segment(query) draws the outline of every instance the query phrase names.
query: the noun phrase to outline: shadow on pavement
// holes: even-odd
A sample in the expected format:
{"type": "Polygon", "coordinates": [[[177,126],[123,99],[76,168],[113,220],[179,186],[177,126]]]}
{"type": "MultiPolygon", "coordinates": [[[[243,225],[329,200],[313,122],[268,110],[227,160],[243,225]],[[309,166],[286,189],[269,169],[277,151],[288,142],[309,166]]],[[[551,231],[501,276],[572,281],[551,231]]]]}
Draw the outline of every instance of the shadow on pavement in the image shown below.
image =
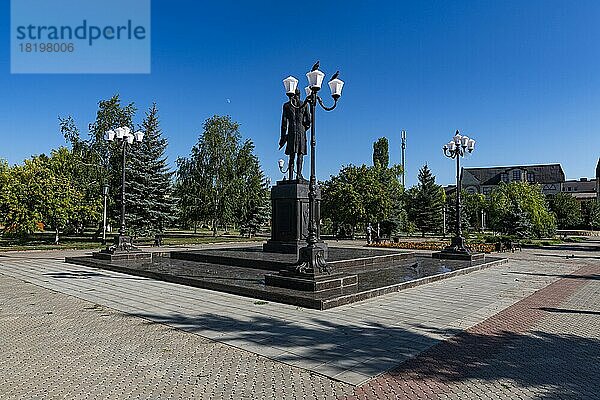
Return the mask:
{"type": "Polygon", "coordinates": [[[550,277],[554,277],[571,279],[590,280],[600,280],[600,274],[579,275],[571,274],[558,274],[538,273],[520,272],[514,271],[516,272],[506,272],[508,273],[518,275],[539,276],[550,277]]]}
{"type": "MultiPolygon", "coordinates": [[[[193,317],[176,314],[164,315],[140,313],[135,315],[147,319],[149,323],[162,323],[203,335],[209,330],[223,333],[213,338],[242,348],[254,345],[275,347],[284,351],[268,357],[319,372],[319,364],[338,365],[341,373],[345,368],[369,376],[392,370],[383,376],[393,380],[434,380],[448,383],[473,379],[493,382],[508,379],[523,387],[548,386],[548,398],[565,395],[587,398],[600,392],[600,340],[566,334],[562,335],[533,331],[524,334],[506,331],[484,334],[454,329],[441,329],[413,324],[414,330],[374,323],[362,326],[350,325],[321,318],[313,318],[302,324],[266,317],[227,317],[210,314],[193,317]],[[234,342],[243,340],[250,343],[246,346],[234,342]]],[[[549,309],[548,312],[564,312],[559,309],[549,309]]]]}
{"type": "Polygon", "coordinates": [[[568,313],[577,314],[596,315],[600,315],[599,311],[580,310],[566,309],[559,308],[545,307],[540,307],[539,309],[544,311],[558,313],[568,313]]]}
{"type": "MultiPolygon", "coordinates": [[[[239,318],[212,314],[205,314],[194,317],[177,314],[166,315],[139,313],[134,315],[149,320],[149,323],[162,323],[240,347],[261,346],[275,348],[282,351],[266,350],[271,358],[301,366],[305,360],[307,365],[314,366],[330,363],[332,368],[339,367],[338,374],[350,368],[364,375],[371,376],[389,370],[405,360],[439,342],[438,339],[428,336],[423,332],[417,332],[389,325],[370,323],[363,326],[349,325],[339,321],[335,322],[322,318],[310,318],[301,323],[264,316],[243,317],[239,318]]],[[[444,335],[451,336],[457,334],[460,330],[447,330],[444,335]]]]}
{"type": "Polygon", "coordinates": [[[408,361],[387,375],[387,379],[397,382],[417,381],[436,382],[438,387],[468,380],[494,382],[509,380],[522,388],[546,388],[537,394],[539,399],[571,398],[586,399],[599,398],[600,388],[600,340],[571,335],[561,335],[537,331],[532,331],[525,334],[504,331],[499,334],[489,335],[465,332],[449,340],[431,348],[419,356],[408,361]]]}
{"type": "Polygon", "coordinates": [[[600,259],[600,256],[594,256],[575,254],[571,255],[559,254],[547,254],[535,253],[532,255],[540,257],[552,257],[566,259],[600,259]]]}
{"type": "Polygon", "coordinates": [[[42,275],[54,278],[61,279],[87,279],[97,277],[116,279],[139,280],[149,280],[148,278],[128,276],[117,276],[105,274],[97,272],[88,271],[82,270],[72,270],[68,271],[54,272],[43,273],[42,275]]]}

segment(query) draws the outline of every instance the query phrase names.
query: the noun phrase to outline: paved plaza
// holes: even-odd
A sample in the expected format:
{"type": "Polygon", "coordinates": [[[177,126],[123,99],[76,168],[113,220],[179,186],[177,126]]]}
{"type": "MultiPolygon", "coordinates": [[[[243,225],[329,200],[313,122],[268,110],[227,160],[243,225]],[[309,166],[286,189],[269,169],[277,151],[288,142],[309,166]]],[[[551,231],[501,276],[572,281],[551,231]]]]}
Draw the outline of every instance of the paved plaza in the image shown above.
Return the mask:
{"type": "Polygon", "coordinates": [[[507,254],[509,263],[321,312],[63,263],[65,255],[81,255],[85,252],[17,252],[0,254],[0,393],[0,399],[109,398],[170,399],[293,399],[297,398],[442,399],[484,398],[488,399],[600,398],[600,240],[579,244],[507,254]]]}

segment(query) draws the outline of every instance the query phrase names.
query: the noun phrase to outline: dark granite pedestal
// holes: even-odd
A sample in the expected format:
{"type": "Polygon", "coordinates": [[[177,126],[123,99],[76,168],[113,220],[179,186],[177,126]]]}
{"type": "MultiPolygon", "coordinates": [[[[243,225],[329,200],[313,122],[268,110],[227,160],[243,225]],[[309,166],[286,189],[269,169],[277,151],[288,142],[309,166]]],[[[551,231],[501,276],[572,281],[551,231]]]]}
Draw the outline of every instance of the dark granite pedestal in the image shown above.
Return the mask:
{"type": "MultiPolygon", "coordinates": [[[[66,258],[66,262],[180,284],[246,296],[262,300],[291,304],[297,306],[318,309],[327,309],[371,298],[429,282],[495,265],[506,261],[491,257],[480,260],[468,261],[435,259],[428,255],[418,255],[406,252],[392,252],[384,250],[330,247],[328,262],[335,274],[324,275],[325,280],[340,280],[334,288],[326,289],[327,284],[318,277],[307,282],[307,286],[298,285],[297,289],[265,284],[267,280],[277,279],[268,276],[280,277],[279,271],[288,269],[297,262],[294,254],[266,253],[259,247],[248,248],[210,249],[168,253],[160,252],[154,253],[151,259],[141,260],[129,259],[115,260],[101,259],[89,256],[66,258]],[[336,274],[358,277],[356,285],[350,278],[339,278],[336,274]]],[[[300,284],[302,277],[297,277],[300,284]]]]}
{"type": "Polygon", "coordinates": [[[265,285],[311,292],[317,292],[335,289],[340,289],[354,286],[358,286],[358,275],[352,274],[338,274],[324,275],[315,277],[309,274],[305,276],[301,274],[291,274],[286,270],[282,270],[279,275],[273,274],[265,274],[265,285]]]}
{"type": "MultiPolygon", "coordinates": [[[[301,248],[306,246],[306,240],[308,233],[309,209],[309,197],[308,199],[309,185],[307,180],[284,180],[278,182],[271,190],[272,214],[272,222],[271,237],[263,246],[263,251],[268,252],[290,254],[294,254],[298,255],[301,248]]],[[[317,194],[315,208],[315,215],[316,221],[320,221],[320,207],[321,195],[320,190],[317,186],[317,194]]],[[[323,249],[326,258],[328,254],[328,250],[327,246],[323,241],[319,240],[317,246],[323,249]]],[[[320,227],[317,223],[317,237],[320,237],[320,227]]]]}

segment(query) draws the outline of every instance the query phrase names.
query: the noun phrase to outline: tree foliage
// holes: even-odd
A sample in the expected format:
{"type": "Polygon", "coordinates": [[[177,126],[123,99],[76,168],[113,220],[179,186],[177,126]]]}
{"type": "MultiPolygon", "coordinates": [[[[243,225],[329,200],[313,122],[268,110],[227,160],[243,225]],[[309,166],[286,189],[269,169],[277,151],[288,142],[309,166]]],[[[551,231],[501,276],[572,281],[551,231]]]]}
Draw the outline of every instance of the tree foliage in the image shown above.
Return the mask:
{"type": "Polygon", "coordinates": [[[11,168],[4,164],[0,170],[2,191],[0,195],[0,217],[6,233],[20,235],[28,234],[48,228],[52,228],[55,232],[55,243],[59,243],[59,233],[68,228],[76,229],[81,222],[82,215],[86,218],[97,218],[97,205],[84,201],[85,194],[77,180],[77,174],[74,170],[73,153],[66,148],[62,147],[51,152],[51,157],[45,155],[35,156],[27,160],[21,165],[16,165],[11,168]]]}
{"type": "Polygon", "coordinates": [[[392,220],[395,210],[402,208],[399,204],[402,200],[403,189],[400,183],[401,167],[396,165],[386,169],[378,164],[372,167],[350,165],[342,168],[339,174],[322,183],[322,203],[321,210],[323,218],[329,218],[335,225],[347,225],[354,229],[360,223],[382,223],[386,226],[390,226],[389,230],[393,229],[397,220],[392,220]]]}
{"type": "Polygon", "coordinates": [[[511,182],[507,184],[503,183],[495,188],[488,199],[489,221],[490,227],[496,231],[506,234],[521,237],[531,236],[542,237],[552,236],[556,228],[556,220],[553,213],[549,209],[546,199],[539,185],[532,185],[525,182],[511,182]]]}
{"type": "MultiPolygon", "coordinates": [[[[461,226],[464,231],[473,231],[481,229],[481,213],[486,207],[485,195],[475,193],[469,193],[463,190],[461,192],[461,226]]],[[[446,197],[445,206],[446,204],[446,223],[447,231],[451,231],[455,225],[456,217],[456,193],[454,192],[446,197]]]]}
{"type": "Polygon", "coordinates": [[[600,229],[600,201],[596,200],[590,200],[582,203],[582,211],[583,223],[585,227],[594,230],[600,229]]]}
{"type": "MultiPolygon", "coordinates": [[[[106,131],[120,127],[126,126],[134,130],[133,119],[136,109],[133,103],[122,106],[119,95],[115,95],[107,100],[101,100],[98,104],[95,122],[88,124],[88,133],[86,137],[82,137],[81,133],[74,120],[71,116],[59,118],[61,133],[70,144],[74,155],[74,167],[80,171],[78,179],[85,191],[85,198],[94,200],[102,197],[103,186],[107,185],[109,189],[108,215],[113,224],[117,225],[120,219],[121,203],[121,182],[122,160],[120,143],[116,141],[112,142],[105,140],[106,131]]],[[[98,227],[100,227],[100,221],[96,221],[98,227]]]]}
{"type": "Polygon", "coordinates": [[[572,195],[561,192],[550,197],[549,204],[550,209],[555,215],[557,227],[560,229],[574,228],[582,224],[583,220],[582,215],[581,205],[572,195]]]}
{"type": "Polygon", "coordinates": [[[387,137],[380,137],[373,145],[373,165],[385,168],[388,168],[389,162],[389,143],[387,137]]]}
{"type": "Polygon", "coordinates": [[[179,158],[178,165],[176,191],[179,202],[180,218],[194,223],[210,221],[214,236],[219,226],[235,223],[250,226],[257,219],[259,214],[264,215],[266,191],[264,184],[264,176],[259,164],[258,158],[254,155],[254,146],[251,141],[241,142],[241,135],[239,131],[239,125],[228,116],[215,115],[204,122],[202,131],[188,158],[179,158]]]}
{"type": "Polygon", "coordinates": [[[136,236],[148,236],[163,232],[165,228],[171,225],[175,218],[175,200],[172,194],[172,175],[167,164],[165,153],[167,146],[167,140],[163,137],[158,117],[158,109],[154,103],[147,112],[142,124],[141,129],[145,134],[143,141],[132,146],[128,157],[126,170],[127,180],[126,202],[128,222],[128,227],[136,236]]]}
{"type": "MultiPolygon", "coordinates": [[[[132,131],[136,130],[133,120],[137,109],[133,103],[122,105],[119,95],[115,95],[109,99],[100,101],[94,122],[90,124],[88,137],[83,139],[72,117],[59,118],[61,130],[66,140],[71,144],[74,157],[73,167],[78,171],[77,181],[84,191],[84,200],[96,202],[102,198],[102,189],[105,184],[109,187],[108,215],[115,226],[119,224],[121,212],[121,194],[123,161],[121,141],[108,142],[105,138],[106,132],[121,127],[129,127],[132,131]]],[[[167,143],[160,128],[157,105],[153,104],[147,112],[140,128],[145,134],[144,139],[141,143],[135,142],[131,145],[127,145],[126,164],[126,191],[125,202],[127,226],[129,232],[137,236],[162,232],[173,220],[175,203],[172,194],[172,175],[166,162],[165,153],[167,143]]]]}
{"type": "Polygon", "coordinates": [[[426,164],[419,170],[418,180],[419,182],[417,186],[413,187],[407,191],[408,215],[410,219],[424,236],[426,232],[435,232],[439,231],[442,225],[444,197],[443,188],[435,183],[435,178],[426,164]]]}

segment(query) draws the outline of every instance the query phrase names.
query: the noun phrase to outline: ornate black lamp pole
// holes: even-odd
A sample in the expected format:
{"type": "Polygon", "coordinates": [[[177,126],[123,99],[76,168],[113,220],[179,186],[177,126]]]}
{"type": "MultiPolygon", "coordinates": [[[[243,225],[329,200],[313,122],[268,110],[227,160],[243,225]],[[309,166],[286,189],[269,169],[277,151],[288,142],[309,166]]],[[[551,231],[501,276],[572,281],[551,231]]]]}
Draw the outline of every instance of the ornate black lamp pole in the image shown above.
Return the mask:
{"type": "Polygon", "coordinates": [[[329,273],[324,255],[324,250],[318,246],[319,236],[315,212],[317,193],[315,147],[316,149],[315,118],[317,103],[326,111],[331,111],[336,108],[338,99],[340,98],[344,82],[338,78],[339,72],[335,73],[328,83],[334,103],[330,108],[326,106],[318,93],[321,87],[325,74],[320,70],[318,61],[306,75],[309,85],[305,88],[306,96],[305,101],[300,101],[299,97],[294,101],[298,80],[291,76],[283,81],[287,94],[291,101],[292,106],[298,110],[308,106],[310,111],[310,116],[311,123],[310,127],[311,133],[310,145],[311,149],[310,159],[309,198],[309,215],[307,245],[300,249],[298,263],[296,267],[296,273],[311,275],[329,273]]]}
{"type": "Polygon", "coordinates": [[[109,130],[106,134],[106,139],[111,142],[115,140],[120,141],[122,145],[122,174],[121,197],[121,211],[119,235],[113,246],[111,246],[110,250],[115,251],[128,251],[133,248],[131,237],[126,235],[125,208],[125,201],[126,161],[127,145],[133,144],[134,140],[137,142],[141,142],[145,133],[139,131],[132,133],[130,127],[121,127],[114,130],[109,130]]]}
{"type": "Polygon", "coordinates": [[[461,181],[460,158],[465,156],[467,152],[470,153],[474,150],[475,140],[471,139],[467,136],[461,136],[458,129],[455,135],[451,141],[443,147],[444,155],[452,159],[456,159],[456,205],[455,216],[456,220],[455,227],[455,235],[452,239],[451,245],[443,251],[449,253],[455,253],[469,255],[471,254],[470,250],[465,246],[465,240],[462,235],[461,220],[461,181]]]}

